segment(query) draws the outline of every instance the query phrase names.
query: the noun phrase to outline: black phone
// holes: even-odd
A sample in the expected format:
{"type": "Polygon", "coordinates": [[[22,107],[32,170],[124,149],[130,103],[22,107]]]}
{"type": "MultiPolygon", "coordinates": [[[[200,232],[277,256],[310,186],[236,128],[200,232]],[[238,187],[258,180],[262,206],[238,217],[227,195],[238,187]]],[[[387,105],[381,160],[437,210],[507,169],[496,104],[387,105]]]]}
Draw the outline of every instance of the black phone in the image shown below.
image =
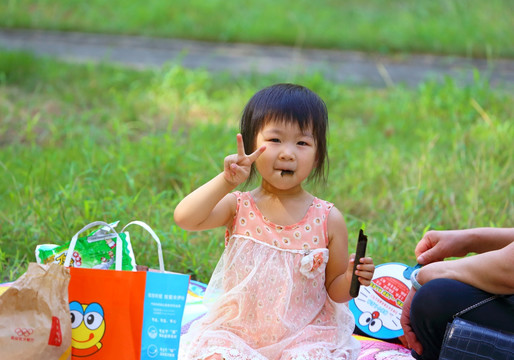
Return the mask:
{"type": "Polygon", "coordinates": [[[355,273],[358,264],[360,264],[360,259],[365,256],[366,249],[367,243],[367,236],[364,234],[362,229],[360,229],[357,244],[355,259],[353,270],[351,283],[350,290],[350,295],[354,298],[358,296],[360,288],[360,283],[356,274],[355,273]]]}

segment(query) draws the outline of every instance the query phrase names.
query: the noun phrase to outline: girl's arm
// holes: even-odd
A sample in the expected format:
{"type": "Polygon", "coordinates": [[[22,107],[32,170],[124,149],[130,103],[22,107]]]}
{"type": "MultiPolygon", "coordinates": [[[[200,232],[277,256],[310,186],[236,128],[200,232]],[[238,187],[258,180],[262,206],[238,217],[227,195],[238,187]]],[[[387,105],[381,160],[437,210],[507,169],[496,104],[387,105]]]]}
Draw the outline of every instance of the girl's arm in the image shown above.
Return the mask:
{"type": "Polygon", "coordinates": [[[177,225],[186,230],[204,230],[218,227],[228,225],[234,215],[236,206],[236,198],[229,193],[248,178],[252,164],[262,153],[265,149],[264,146],[258,149],[248,156],[245,153],[242,137],[239,133],[237,136],[237,154],[227,156],[224,161],[224,171],[214,178],[191,193],[182,200],[177,206],[174,213],[174,219],[177,225]]]}
{"type": "MultiPolygon", "coordinates": [[[[352,299],[349,293],[351,282],[353,267],[353,253],[350,261],[348,254],[348,234],[344,218],[337,208],[333,207],[328,216],[328,227],[329,243],[328,247],[329,251],[329,258],[326,269],[326,279],[325,283],[327,291],[331,299],[336,302],[346,302],[352,299]]],[[[374,265],[371,258],[367,257],[361,259],[362,264],[358,265],[356,272],[362,285],[368,286],[372,278],[374,271],[374,265]]]]}
{"type": "Polygon", "coordinates": [[[175,223],[183,229],[196,231],[210,229],[222,226],[228,224],[231,218],[233,218],[236,206],[236,199],[234,195],[228,194],[236,187],[226,181],[223,173],[220,174],[185,197],[177,206],[174,213],[174,217],[175,223]]]}
{"type": "Polygon", "coordinates": [[[328,249],[329,251],[329,258],[326,269],[326,278],[325,283],[328,294],[333,301],[338,302],[346,302],[352,298],[349,294],[350,284],[346,278],[346,271],[352,271],[348,269],[349,258],[348,251],[348,234],[345,221],[342,215],[338,209],[333,207],[329,213],[327,222],[329,241],[328,249]]]}

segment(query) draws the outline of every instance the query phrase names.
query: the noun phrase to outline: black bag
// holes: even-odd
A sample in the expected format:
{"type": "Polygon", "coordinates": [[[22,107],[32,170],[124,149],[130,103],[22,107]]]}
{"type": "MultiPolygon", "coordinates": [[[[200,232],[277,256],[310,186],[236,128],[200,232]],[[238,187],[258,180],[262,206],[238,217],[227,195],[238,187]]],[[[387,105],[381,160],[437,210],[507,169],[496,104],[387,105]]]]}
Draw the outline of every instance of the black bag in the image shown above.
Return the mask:
{"type": "Polygon", "coordinates": [[[454,320],[447,326],[439,358],[441,360],[467,360],[476,359],[480,360],[484,359],[497,360],[514,360],[514,334],[504,331],[492,329],[463,319],[458,317],[464,313],[498,297],[499,296],[493,296],[454,315],[454,320]]]}

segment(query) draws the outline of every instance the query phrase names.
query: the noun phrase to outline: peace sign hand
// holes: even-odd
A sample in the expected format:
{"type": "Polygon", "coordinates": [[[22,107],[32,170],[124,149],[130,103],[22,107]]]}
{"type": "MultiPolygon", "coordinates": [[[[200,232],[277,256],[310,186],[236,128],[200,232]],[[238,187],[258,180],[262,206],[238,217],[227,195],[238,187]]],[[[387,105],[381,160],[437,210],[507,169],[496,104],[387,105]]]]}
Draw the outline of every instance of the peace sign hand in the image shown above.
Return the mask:
{"type": "Polygon", "coordinates": [[[224,176],[226,181],[235,187],[244,182],[249,176],[252,164],[264,151],[267,147],[262,146],[251,154],[246,156],[242,136],[241,134],[237,134],[237,154],[228,155],[224,160],[224,176]]]}

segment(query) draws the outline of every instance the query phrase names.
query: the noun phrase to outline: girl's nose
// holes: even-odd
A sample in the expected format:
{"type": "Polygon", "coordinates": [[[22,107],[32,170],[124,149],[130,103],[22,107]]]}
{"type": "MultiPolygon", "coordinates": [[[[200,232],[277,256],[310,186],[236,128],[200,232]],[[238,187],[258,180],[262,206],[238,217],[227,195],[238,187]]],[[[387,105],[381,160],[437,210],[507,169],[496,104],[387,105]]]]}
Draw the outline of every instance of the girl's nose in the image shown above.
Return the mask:
{"type": "Polygon", "coordinates": [[[293,160],[295,156],[294,157],[294,152],[291,148],[291,147],[286,145],[285,147],[284,145],[280,152],[279,157],[282,160],[293,160]]]}

